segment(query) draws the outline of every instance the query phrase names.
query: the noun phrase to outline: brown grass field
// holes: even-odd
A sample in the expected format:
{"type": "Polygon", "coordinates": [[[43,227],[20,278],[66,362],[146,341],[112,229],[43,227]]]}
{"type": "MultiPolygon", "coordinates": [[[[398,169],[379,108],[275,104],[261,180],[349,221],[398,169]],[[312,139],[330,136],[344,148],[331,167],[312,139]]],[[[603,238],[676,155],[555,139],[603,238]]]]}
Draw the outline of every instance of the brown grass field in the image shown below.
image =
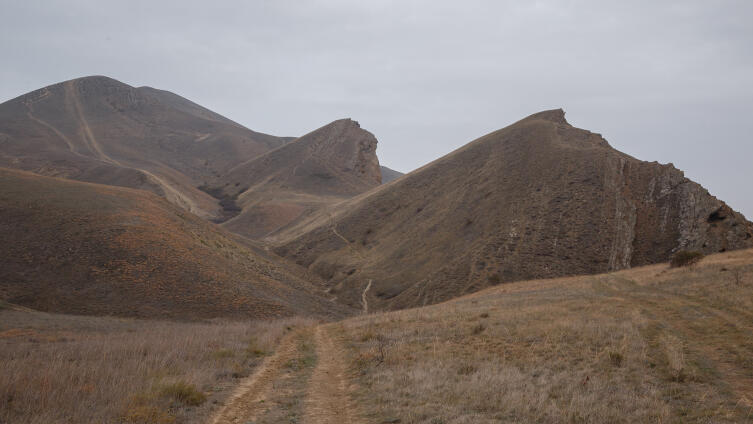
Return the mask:
{"type": "Polygon", "coordinates": [[[400,311],[369,314],[315,327],[313,322],[300,319],[270,322],[226,322],[182,323],[53,315],[10,308],[0,312],[0,423],[300,423],[317,424],[390,423],[413,424],[514,423],[753,423],[753,249],[712,255],[691,266],[672,268],[663,263],[614,273],[504,284],[442,304],[400,311]]]}
{"type": "Polygon", "coordinates": [[[0,424],[96,423],[204,423],[226,398],[242,378],[248,376],[263,359],[273,352],[283,335],[295,327],[310,326],[312,321],[294,318],[265,322],[212,321],[200,323],[186,323],[46,314],[7,306],[0,313],[0,424]]]}
{"type": "Polygon", "coordinates": [[[753,422],[753,249],[714,255],[689,268],[671,268],[663,264],[609,274],[523,282],[495,287],[457,300],[423,308],[363,316],[336,324],[350,351],[353,375],[360,388],[355,394],[368,422],[433,423],[530,423],[732,423],[753,422]]]}

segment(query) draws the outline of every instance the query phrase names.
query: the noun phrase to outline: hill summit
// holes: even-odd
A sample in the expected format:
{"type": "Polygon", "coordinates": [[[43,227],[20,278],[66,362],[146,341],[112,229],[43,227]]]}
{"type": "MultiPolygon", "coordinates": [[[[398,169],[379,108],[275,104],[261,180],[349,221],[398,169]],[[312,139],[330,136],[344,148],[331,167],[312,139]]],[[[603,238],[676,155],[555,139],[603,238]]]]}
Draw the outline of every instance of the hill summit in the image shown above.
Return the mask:
{"type": "Polygon", "coordinates": [[[324,126],[285,145],[235,167],[217,181],[217,186],[210,192],[223,199],[233,199],[240,209],[240,214],[222,225],[233,231],[254,238],[264,237],[325,207],[364,192],[381,184],[382,178],[379,162],[376,154],[377,140],[373,134],[361,128],[357,121],[349,119],[341,119],[324,126]]]}
{"type": "Polygon", "coordinates": [[[236,165],[281,146],[292,139],[257,133],[173,93],[148,87],[134,87],[104,76],[90,76],[67,81],[45,87],[0,104],[0,138],[4,151],[0,158],[0,166],[30,171],[43,175],[68,178],[82,181],[149,190],[202,217],[215,218],[220,215],[220,207],[216,199],[196,188],[215,179],[236,165]]]}
{"type": "Polygon", "coordinates": [[[329,281],[331,292],[354,307],[368,300],[369,304],[384,308],[401,308],[437,302],[502,282],[611,271],[664,261],[681,248],[709,253],[753,246],[753,225],[673,166],[641,161],[615,150],[600,135],[569,125],[562,109],[543,111],[485,136],[405,176],[338,205],[337,209],[309,220],[303,232],[281,242],[276,251],[313,270],[329,281]]]}

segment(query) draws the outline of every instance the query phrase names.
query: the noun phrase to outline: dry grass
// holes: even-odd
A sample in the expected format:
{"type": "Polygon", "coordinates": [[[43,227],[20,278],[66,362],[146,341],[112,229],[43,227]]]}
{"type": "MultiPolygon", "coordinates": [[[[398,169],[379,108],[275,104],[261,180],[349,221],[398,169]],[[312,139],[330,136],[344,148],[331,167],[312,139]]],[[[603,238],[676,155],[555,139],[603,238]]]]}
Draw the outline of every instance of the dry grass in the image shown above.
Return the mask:
{"type": "Polygon", "coordinates": [[[374,422],[398,422],[412,424],[520,422],[524,423],[753,422],[753,250],[711,256],[692,268],[669,269],[665,264],[611,274],[517,283],[497,287],[454,301],[425,308],[365,316],[345,321],[339,327],[352,347],[351,366],[361,389],[356,396],[374,422]]]}
{"type": "Polygon", "coordinates": [[[190,323],[70,316],[4,309],[0,314],[0,422],[25,424],[74,423],[186,423],[203,422],[242,377],[247,376],[266,354],[273,351],[283,334],[293,327],[314,324],[306,319],[289,319],[266,322],[241,322],[219,321],[190,323]]]}

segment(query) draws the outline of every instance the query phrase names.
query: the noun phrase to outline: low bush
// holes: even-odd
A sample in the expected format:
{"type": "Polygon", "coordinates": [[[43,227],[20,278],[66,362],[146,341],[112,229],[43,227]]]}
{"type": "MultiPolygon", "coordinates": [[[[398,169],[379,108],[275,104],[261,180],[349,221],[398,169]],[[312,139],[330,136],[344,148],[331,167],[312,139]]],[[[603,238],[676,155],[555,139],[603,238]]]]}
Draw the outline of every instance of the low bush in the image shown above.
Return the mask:
{"type": "Polygon", "coordinates": [[[163,397],[172,399],[188,406],[196,406],[200,405],[206,401],[206,397],[203,393],[196,389],[194,385],[182,381],[174,383],[162,385],[159,390],[159,394],[163,397]]]}
{"type": "Polygon", "coordinates": [[[670,266],[674,268],[675,267],[680,267],[689,266],[698,263],[705,256],[699,251],[680,250],[673,255],[670,261],[670,266]]]}

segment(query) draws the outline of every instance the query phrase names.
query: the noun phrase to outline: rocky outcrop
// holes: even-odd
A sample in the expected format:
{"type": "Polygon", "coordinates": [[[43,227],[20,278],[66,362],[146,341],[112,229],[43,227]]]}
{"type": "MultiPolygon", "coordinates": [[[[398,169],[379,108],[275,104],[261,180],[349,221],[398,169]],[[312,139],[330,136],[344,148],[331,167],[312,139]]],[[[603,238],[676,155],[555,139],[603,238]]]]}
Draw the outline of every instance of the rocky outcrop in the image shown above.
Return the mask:
{"type": "Polygon", "coordinates": [[[373,308],[401,308],[442,301],[495,284],[512,281],[603,272],[665,261],[678,249],[696,249],[708,253],[753,246],[753,225],[672,166],[640,161],[612,148],[601,135],[569,126],[561,109],[539,113],[485,136],[428,165],[378,189],[338,206],[332,218],[312,219],[306,234],[282,242],[276,250],[329,280],[330,291],[342,301],[357,307],[365,282],[372,281],[368,302],[373,308]]]}

